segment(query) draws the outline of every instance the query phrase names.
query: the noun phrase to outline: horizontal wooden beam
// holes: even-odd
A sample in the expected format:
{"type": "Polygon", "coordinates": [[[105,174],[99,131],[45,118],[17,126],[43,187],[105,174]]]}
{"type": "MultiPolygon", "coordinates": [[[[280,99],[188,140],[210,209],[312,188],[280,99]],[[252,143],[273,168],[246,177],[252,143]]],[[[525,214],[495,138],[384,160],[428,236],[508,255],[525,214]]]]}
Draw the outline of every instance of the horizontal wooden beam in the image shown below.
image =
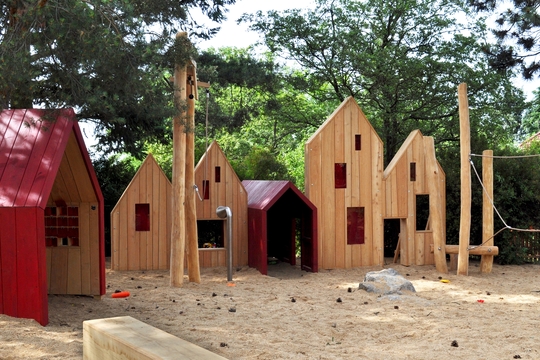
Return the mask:
{"type": "Polygon", "coordinates": [[[114,359],[172,359],[213,360],[227,360],[225,358],[161,330],[128,316],[83,321],[83,358],[88,360],[95,359],[103,360],[114,359]]]}
{"type": "MultiPolygon", "coordinates": [[[[495,256],[499,254],[499,250],[497,246],[471,246],[467,253],[470,255],[490,255],[495,256]]],[[[446,254],[459,254],[459,245],[445,245],[445,250],[446,254]]],[[[431,245],[431,252],[433,253],[434,249],[433,245],[431,245]]]]}

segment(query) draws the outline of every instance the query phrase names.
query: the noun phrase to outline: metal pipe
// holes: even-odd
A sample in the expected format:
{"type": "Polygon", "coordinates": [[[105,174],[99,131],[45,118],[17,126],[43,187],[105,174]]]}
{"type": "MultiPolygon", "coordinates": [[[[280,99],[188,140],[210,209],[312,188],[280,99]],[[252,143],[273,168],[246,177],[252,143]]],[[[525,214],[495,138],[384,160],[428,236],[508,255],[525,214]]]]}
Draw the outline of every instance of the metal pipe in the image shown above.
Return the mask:
{"type": "Polygon", "coordinates": [[[216,213],[219,218],[227,218],[227,240],[226,244],[227,260],[227,280],[232,282],[232,222],[232,212],[230,208],[226,206],[217,206],[216,213]]]}

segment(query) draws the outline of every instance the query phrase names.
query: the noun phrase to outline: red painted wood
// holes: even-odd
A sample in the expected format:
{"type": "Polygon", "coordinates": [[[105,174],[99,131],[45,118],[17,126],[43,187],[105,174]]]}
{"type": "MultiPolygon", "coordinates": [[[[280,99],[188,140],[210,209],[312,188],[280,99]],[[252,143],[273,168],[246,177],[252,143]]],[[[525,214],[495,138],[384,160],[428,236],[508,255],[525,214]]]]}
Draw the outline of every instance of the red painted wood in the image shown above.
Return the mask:
{"type": "MultiPolygon", "coordinates": [[[[279,202],[279,206],[291,209],[286,215],[283,211],[284,221],[289,221],[293,218],[301,218],[303,222],[308,225],[303,230],[305,234],[310,234],[305,238],[308,243],[302,244],[302,266],[304,270],[318,272],[317,220],[317,209],[305,195],[289,181],[268,181],[244,180],[242,183],[248,195],[248,265],[256,268],[263,274],[267,274],[268,224],[268,211],[279,202]]],[[[295,244],[286,244],[293,248],[295,244]]]]}
{"type": "Polygon", "coordinates": [[[0,122],[2,125],[4,132],[0,133],[3,137],[0,150],[0,182],[2,184],[2,192],[0,192],[0,206],[13,206],[15,195],[17,191],[18,187],[13,185],[10,180],[13,175],[12,171],[12,167],[17,165],[17,161],[20,161],[20,156],[16,154],[12,159],[13,149],[18,137],[19,131],[22,125],[25,111],[20,111],[16,112],[8,111],[5,114],[3,110],[0,115],[0,122]]]}
{"type": "Polygon", "coordinates": [[[44,216],[43,209],[33,208],[16,208],[16,222],[17,232],[16,236],[17,246],[17,263],[16,267],[18,284],[17,289],[17,317],[26,318],[33,318],[43,325],[48,323],[46,279],[45,275],[46,271],[43,267],[46,263],[44,237],[44,231],[39,231],[40,228],[44,230],[44,216]],[[36,224],[30,227],[29,224],[36,224]]]}
{"type": "Polygon", "coordinates": [[[2,313],[11,316],[17,316],[17,292],[18,282],[16,269],[17,260],[16,223],[15,208],[0,208],[0,220],[2,224],[11,224],[11,226],[2,226],[0,233],[0,255],[1,277],[0,285],[2,289],[2,297],[0,300],[2,303],[2,313]]]}
{"type": "Polygon", "coordinates": [[[42,129],[36,149],[29,160],[29,169],[33,169],[37,165],[37,170],[34,175],[31,185],[24,190],[28,193],[24,206],[38,206],[44,208],[57,175],[69,137],[72,127],[75,121],[74,113],[72,118],[68,118],[64,113],[71,113],[66,110],[62,110],[54,123],[46,123],[42,125],[42,129]]]}

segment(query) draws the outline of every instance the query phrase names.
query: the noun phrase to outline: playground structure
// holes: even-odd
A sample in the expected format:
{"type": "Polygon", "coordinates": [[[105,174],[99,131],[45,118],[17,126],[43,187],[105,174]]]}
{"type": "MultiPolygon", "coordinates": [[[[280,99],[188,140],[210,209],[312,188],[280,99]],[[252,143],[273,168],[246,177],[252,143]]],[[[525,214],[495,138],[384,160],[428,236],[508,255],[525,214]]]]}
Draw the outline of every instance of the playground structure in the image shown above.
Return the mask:
{"type": "Polygon", "coordinates": [[[111,212],[111,269],[116,270],[156,270],[169,269],[170,253],[171,213],[171,183],[152,155],[150,153],[142,164],[111,212]]]}
{"type": "Polygon", "coordinates": [[[104,215],[103,198],[73,110],[49,110],[2,110],[0,117],[0,220],[2,226],[0,230],[0,312],[10,316],[34,319],[44,326],[48,323],[48,294],[89,295],[99,297],[105,293],[104,226],[104,215]]]}
{"type": "Polygon", "coordinates": [[[289,181],[278,181],[244,180],[243,183],[248,193],[249,229],[249,266],[256,268],[265,276],[268,272],[268,258],[273,258],[296,266],[297,241],[300,245],[301,269],[312,272],[318,272],[317,209],[306,196],[289,181]]]}

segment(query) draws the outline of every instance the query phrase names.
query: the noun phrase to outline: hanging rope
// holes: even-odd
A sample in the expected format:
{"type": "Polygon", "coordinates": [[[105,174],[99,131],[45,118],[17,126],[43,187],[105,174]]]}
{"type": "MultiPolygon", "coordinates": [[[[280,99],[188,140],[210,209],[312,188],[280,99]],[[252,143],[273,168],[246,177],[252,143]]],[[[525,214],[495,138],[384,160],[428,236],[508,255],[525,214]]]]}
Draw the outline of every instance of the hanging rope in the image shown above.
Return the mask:
{"type": "MultiPolygon", "coordinates": [[[[493,199],[489,195],[486,188],[472,160],[469,156],[469,161],[480,184],[484,192],[490,203],[497,215],[504,225],[504,227],[502,228],[489,238],[480,245],[473,246],[469,246],[468,249],[469,250],[476,248],[483,245],[503,231],[508,229],[509,230],[524,232],[540,232],[540,229],[526,229],[516,228],[511,226],[507,224],[498,210],[495,205],[493,199]]],[[[470,154],[470,156],[484,157],[495,158],[512,158],[535,157],[540,156],[540,155],[516,156],[509,157],[503,156],[490,156],[470,154]]]]}

